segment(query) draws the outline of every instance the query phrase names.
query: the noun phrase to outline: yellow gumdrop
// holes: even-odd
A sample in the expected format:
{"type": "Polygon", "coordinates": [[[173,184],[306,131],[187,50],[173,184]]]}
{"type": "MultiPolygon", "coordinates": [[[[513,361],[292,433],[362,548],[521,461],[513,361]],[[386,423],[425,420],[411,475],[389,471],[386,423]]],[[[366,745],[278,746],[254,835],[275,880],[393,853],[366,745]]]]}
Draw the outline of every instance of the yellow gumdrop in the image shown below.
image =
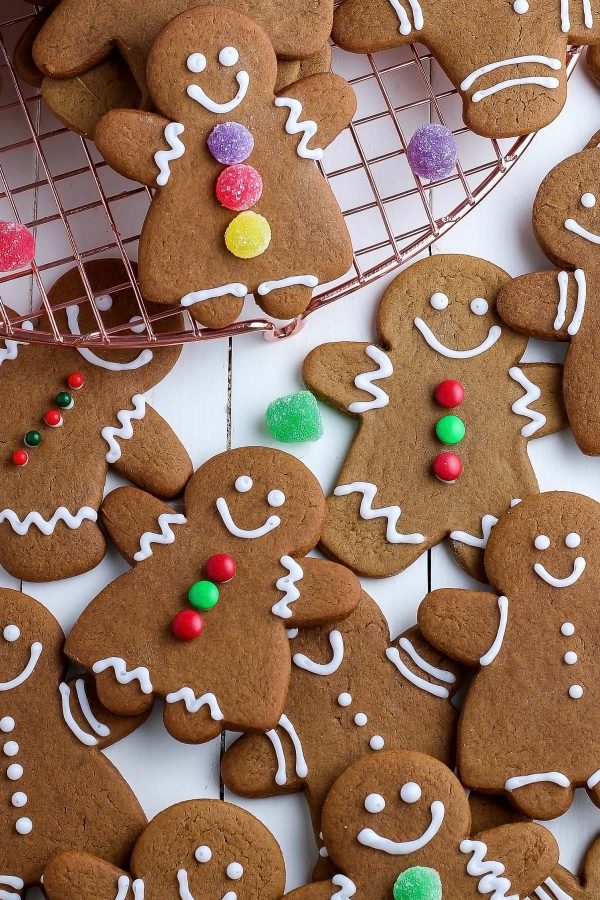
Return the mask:
{"type": "Polygon", "coordinates": [[[236,216],[228,226],[225,233],[225,241],[227,248],[234,256],[244,259],[254,258],[265,252],[271,242],[271,229],[266,217],[251,211],[245,211],[236,216]]]}

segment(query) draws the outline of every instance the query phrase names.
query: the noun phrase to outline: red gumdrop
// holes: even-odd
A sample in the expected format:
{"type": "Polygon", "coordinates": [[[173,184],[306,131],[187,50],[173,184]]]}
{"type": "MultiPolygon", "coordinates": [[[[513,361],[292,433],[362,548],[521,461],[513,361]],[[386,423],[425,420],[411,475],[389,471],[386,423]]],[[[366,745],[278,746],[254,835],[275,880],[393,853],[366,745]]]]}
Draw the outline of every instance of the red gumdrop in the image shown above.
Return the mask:
{"type": "Polygon", "coordinates": [[[206,564],[206,573],[209,579],[218,583],[224,583],[232,579],[236,572],[236,565],[235,561],[230,555],[223,553],[219,553],[210,557],[206,564]]]}
{"type": "Polygon", "coordinates": [[[17,466],[21,467],[26,465],[29,459],[28,453],[24,450],[18,450],[13,453],[12,458],[13,463],[17,466]]]}
{"type": "Polygon", "coordinates": [[[204,619],[194,610],[185,609],[176,614],[171,623],[171,627],[173,634],[181,640],[188,641],[193,640],[199,636],[203,630],[204,626],[204,619]]]}
{"type": "Polygon", "coordinates": [[[460,405],[464,399],[464,389],[461,383],[455,380],[445,380],[438,385],[435,391],[435,399],[438,404],[446,408],[454,408],[460,405]]]}
{"type": "Polygon", "coordinates": [[[455,454],[451,452],[445,452],[438,455],[434,460],[432,466],[433,472],[439,480],[447,483],[451,483],[457,480],[462,473],[462,463],[459,457],[455,454]]]}
{"type": "Polygon", "coordinates": [[[4,272],[13,271],[29,265],[35,256],[35,240],[32,234],[21,223],[0,221],[0,271],[4,272]]]}
{"type": "Polygon", "coordinates": [[[244,164],[229,165],[219,176],[216,185],[216,196],[221,205],[228,209],[235,211],[242,211],[250,209],[259,201],[262,194],[263,185],[261,176],[252,166],[244,164]]]}

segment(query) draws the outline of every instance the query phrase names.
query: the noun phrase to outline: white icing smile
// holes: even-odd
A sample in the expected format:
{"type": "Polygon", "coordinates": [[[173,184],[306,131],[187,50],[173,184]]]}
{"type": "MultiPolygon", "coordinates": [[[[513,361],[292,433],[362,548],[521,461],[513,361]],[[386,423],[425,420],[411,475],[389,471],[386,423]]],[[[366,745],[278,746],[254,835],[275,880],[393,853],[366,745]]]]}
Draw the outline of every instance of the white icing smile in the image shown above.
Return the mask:
{"type": "Polygon", "coordinates": [[[216,501],[216,507],[225,526],[230,533],[237,537],[248,539],[253,539],[262,537],[278,527],[281,523],[280,517],[276,515],[269,516],[262,525],[254,529],[244,529],[239,527],[234,521],[232,517],[225,498],[219,497],[216,501]]]}
{"type": "Polygon", "coordinates": [[[596,245],[600,245],[600,235],[597,234],[586,229],[575,220],[570,218],[565,221],[565,228],[569,231],[579,236],[596,245]]]}
{"type": "Polygon", "coordinates": [[[437,339],[429,327],[421,317],[415,317],[414,323],[430,347],[440,354],[448,358],[455,359],[468,359],[479,355],[490,349],[499,339],[501,335],[501,327],[497,325],[490,326],[486,339],[476,347],[464,350],[455,350],[447,347],[437,339]]]}
{"type": "Polygon", "coordinates": [[[42,653],[43,647],[40,642],[35,642],[31,645],[30,654],[30,658],[26,666],[18,676],[7,682],[0,682],[0,692],[9,691],[23,684],[30,676],[33,672],[42,653]]]}
{"type": "MultiPolygon", "coordinates": [[[[210,111],[218,114],[231,112],[242,103],[246,96],[249,87],[250,77],[247,71],[241,69],[235,76],[238,86],[238,90],[235,96],[230,101],[223,103],[218,103],[208,96],[202,88],[195,84],[189,85],[187,89],[188,96],[210,111]]],[[[202,73],[207,65],[206,57],[200,53],[193,53],[188,57],[187,64],[188,70],[196,74],[202,73]]],[[[236,64],[239,60],[239,54],[235,47],[227,47],[222,49],[219,55],[219,62],[222,66],[229,67],[236,64]]]]}
{"type": "MultiPolygon", "coordinates": [[[[153,352],[147,349],[142,351],[136,358],[126,363],[117,362],[106,360],[98,356],[87,348],[80,348],[76,346],[75,348],[87,362],[98,367],[112,371],[126,371],[135,370],[148,364],[153,359],[153,352]]],[[[67,321],[69,329],[72,335],[79,336],[81,333],[78,322],[79,312],[79,307],[75,305],[66,308],[67,321]]]]}
{"type": "Polygon", "coordinates": [[[414,853],[426,846],[437,834],[444,820],[445,810],[444,804],[440,801],[434,801],[431,805],[431,823],[423,834],[418,838],[412,841],[396,842],[382,836],[369,828],[361,830],[357,837],[358,841],[365,846],[393,855],[406,855],[414,853]]]}
{"type": "Polygon", "coordinates": [[[545,567],[540,563],[534,564],[534,570],[538,576],[548,584],[554,587],[561,588],[572,586],[576,583],[583,573],[586,567],[586,560],[582,557],[577,557],[574,562],[572,572],[570,575],[564,578],[557,578],[549,573],[545,567]]]}

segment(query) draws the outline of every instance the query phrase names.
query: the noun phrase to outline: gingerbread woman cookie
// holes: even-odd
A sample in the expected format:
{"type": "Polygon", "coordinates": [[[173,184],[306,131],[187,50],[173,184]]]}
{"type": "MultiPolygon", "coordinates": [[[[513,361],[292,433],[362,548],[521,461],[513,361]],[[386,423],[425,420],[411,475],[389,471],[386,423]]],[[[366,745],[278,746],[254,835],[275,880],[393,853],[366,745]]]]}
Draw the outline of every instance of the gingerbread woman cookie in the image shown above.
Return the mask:
{"type": "Polygon", "coordinates": [[[186,900],[197,898],[220,898],[227,900],[280,900],[285,884],[285,866],[278,843],[264,825],[244,809],[219,800],[194,800],[178,804],[160,813],[148,826],[136,843],[127,872],[108,863],[105,859],[82,853],[63,853],[52,861],[45,872],[44,889],[48,900],[186,900]]]}
{"type": "Polygon", "coordinates": [[[510,326],[523,333],[548,340],[569,342],[564,368],[563,385],[564,401],[576,442],[583,453],[600,455],[600,408],[595,375],[600,344],[598,325],[600,318],[600,265],[598,259],[598,245],[600,241],[600,206],[595,195],[600,193],[600,132],[598,132],[583,151],[563,161],[548,174],[539,188],[533,208],[534,231],[541,248],[560,269],[523,275],[503,287],[498,297],[498,309],[501,316],[510,326]]]}
{"type": "Polygon", "coordinates": [[[600,504],[579,494],[557,492],[528,497],[501,517],[491,533],[485,553],[485,573],[500,595],[463,590],[439,590],[425,597],[417,619],[426,638],[443,652],[466,665],[480,668],[467,693],[459,724],[458,763],[462,783],[479,791],[505,794],[524,814],[540,819],[552,819],[569,809],[575,787],[586,787],[591,799],[600,806],[599,742],[596,715],[600,686],[596,673],[595,650],[600,634],[592,611],[599,583],[595,562],[600,504]]]}
{"type": "MultiPolygon", "coordinates": [[[[175,364],[181,348],[169,347],[141,350],[96,351],[45,345],[26,345],[7,339],[0,348],[0,381],[4,397],[3,455],[0,464],[0,563],[10,574],[28,581],[45,581],[73,576],[95,567],[103,558],[107,543],[96,521],[108,465],[133,482],[162,497],[175,497],[181,492],[192,472],[190,457],[168,424],[147,404],[143,393],[161,380],[175,364]]],[[[138,307],[132,290],[121,290],[111,295],[103,292],[129,280],[121,261],[109,259],[87,263],[85,273],[96,296],[99,314],[107,327],[132,320],[131,328],[140,328],[138,307]]],[[[53,312],[60,332],[77,335],[97,330],[97,323],[89,303],[79,303],[85,293],[78,269],[73,269],[61,277],[48,294],[52,305],[71,304],[53,312]]],[[[46,315],[40,315],[39,329],[52,331],[46,315]]]]}
{"type": "Polygon", "coordinates": [[[600,5],[597,0],[513,0],[484,0],[480,3],[458,5],[452,0],[346,0],[337,8],[332,37],[342,48],[355,52],[370,52],[417,43],[426,45],[462,97],[465,124],[476,133],[497,138],[531,133],[552,122],[562,110],[567,97],[566,56],[568,44],[600,45],[600,5]]]}
{"type": "Polygon", "coordinates": [[[67,849],[94,852],[118,866],[128,861],[133,844],[147,822],[137,800],[119,772],[98,750],[112,744],[140,725],[144,718],[128,719],[113,716],[100,708],[91,680],[79,677],[70,683],[64,681],[65,663],[62,654],[64,635],[55,618],[37,601],[17,591],[0,589],[2,663],[0,686],[0,726],[4,764],[2,774],[5,809],[0,843],[0,896],[17,900],[25,888],[39,884],[47,864],[56,853],[67,849]]]}
{"type": "Polygon", "coordinates": [[[178,513],[149,495],[132,488],[119,489],[108,496],[103,505],[104,524],[116,544],[136,568],[107,586],[83,613],[67,640],[66,651],[72,660],[95,673],[99,696],[108,709],[120,714],[136,714],[148,709],[157,695],[165,698],[164,720],[168,731],[177,739],[194,744],[210,740],[227,728],[237,731],[268,731],[280,724],[295,742],[294,724],[283,714],[292,663],[286,629],[331,623],[349,615],[357,606],[361,588],[353,573],[336,564],[303,556],[318,542],[325,511],[324,497],[316,479],[297,459],[279,451],[255,447],[224,452],[204,464],[191,479],[185,492],[185,514],[178,513]]]}
{"type": "MultiPolygon", "coordinates": [[[[281,726],[265,735],[247,735],[235,742],[223,757],[222,772],[225,783],[234,793],[257,797],[305,789],[316,835],[321,832],[321,812],[324,799],[333,783],[349,764],[365,754],[385,749],[418,749],[454,766],[457,712],[450,699],[460,685],[460,670],[425,642],[416,628],[409,629],[390,645],[388,624],[376,603],[363,591],[357,611],[335,627],[289,632],[293,666],[285,714],[295,727],[297,742],[281,726]]],[[[327,858],[322,847],[321,858],[327,858]]]]}
{"type": "Polygon", "coordinates": [[[482,895],[498,900],[524,896],[552,872],[558,861],[558,849],[551,833],[541,826],[529,823],[510,824],[482,832],[471,839],[469,804],[463,788],[451,771],[440,762],[423,754],[406,751],[390,751],[358,760],[338,778],[328,795],[323,808],[323,829],[325,841],[338,873],[330,881],[317,883],[290,893],[290,900],[363,900],[442,900],[481,900],[482,895]]]}
{"type": "Polygon", "coordinates": [[[527,454],[527,441],[564,427],[559,366],[519,363],[527,340],[498,321],[495,298],[509,276],[490,263],[472,257],[439,255],[414,264],[397,277],[386,290],[378,312],[379,345],[348,342],[321,345],[309,354],[303,366],[304,381],[318,396],[359,419],[359,427],[327,505],[328,513],[321,543],[327,553],[364,575],[382,577],[400,572],[427,550],[449,535],[457,561],[478,578],[482,576],[482,552],[491,526],[515,499],[538,490],[527,454]]]}
{"type": "Polygon", "coordinates": [[[151,49],[147,72],[152,103],[161,115],[129,110],[115,110],[102,118],[95,132],[96,144],[108,163],[125,176],[157,188],[142,230],[139,257],[141,291],[147,298],[169,304],[182,303],[201,324],[216,328],[232,323],[241,312],[246,294],[255,292],[257,301],[268,314],[285,319],[302,313],[309,303],[314,287],[342,275],[352,263],[351,242],[335,197],[315,164],[325,148],[349,122],[355,110],[355,94],[343,79],[331,74],[312,75],[286,88],[285,95],[274,96],[276,57],[266,33],[244,15],[216,7],[198,7],[177,17],[164,28],[151,49]],[[198,253],[195,230],[202,231],[202,253],[198,253]]]}

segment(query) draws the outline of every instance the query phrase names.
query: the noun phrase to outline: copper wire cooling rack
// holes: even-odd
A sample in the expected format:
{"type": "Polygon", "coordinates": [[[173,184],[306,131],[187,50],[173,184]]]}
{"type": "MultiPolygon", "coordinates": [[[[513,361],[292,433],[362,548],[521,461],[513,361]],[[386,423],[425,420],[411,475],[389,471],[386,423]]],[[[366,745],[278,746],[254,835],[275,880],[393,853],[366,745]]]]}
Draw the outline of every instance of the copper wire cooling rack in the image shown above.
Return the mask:
{"type": "MultiPolygon", "coordinates": [[[[38,91],[20,82],[12,64],[12,49],[31,18],[33,8],[22,0],[0,0],[0,76],[3,88],[0,98],[0,220],[20,221],[35,233],[37,244],[36,260],[29,269],[0,276],[0,338],[33,342],[108,348],[131,348],[188,342],[259,331],[269,338],[283,338],[294,332],[308,315],[400,266],[450,229],[501,181],[533,140],[533,135],[500,142],[474,136],[462,123],[460,98],[423,46],[412,46],[371,56],[351,55],[334,48],[333,68],[354,86],[359,107],[353,122],[326,153],[321,168],[338,199],[353,240],[353,266],[341,280],[318,288],[304,316],[283,325],[271,321],[248,299],[244,319],[225,329],[211,330],[198,326],[185,310],[183,331],[178,307],[165,307],[159,314],[150,315],[139,292],[129,260],[135,258],[140,230],[152,194],[148,189],[118,177],[99,156],[93,144],[74,135],[53,118],[42,102],[38,91]],[[145,329],[132,332],[130,322],[106,328],[82,266],[88,260],[105,256],[122,257],[131,282],[113,286],[112,293],[133,287],[145,329]],[[411,172],[406,159],[406,145],[416,127],[430,121],[442,122],[454,131],[459,147],[459,161],[454,172],[441,181],[423,182],[411,172]],[[61,332],[49,306],[47,292],[60,275],[74,265],[80,269],[86,291],[80,302],[92,305],[98,331],[81,336],[61,332]],[[21,326],[41,306],[49,316],[50,330],[21,326]],[[18,310],[20,315],[9,322],[7,307],[18,310]],[[171,318],[174,328],[165,330],[164,321],[171,318]],[[152,327],[160,319],[160,333],[152,327]]],[[[578,60],[579,48],[569,50],[569,74],[578,60]]]]}

